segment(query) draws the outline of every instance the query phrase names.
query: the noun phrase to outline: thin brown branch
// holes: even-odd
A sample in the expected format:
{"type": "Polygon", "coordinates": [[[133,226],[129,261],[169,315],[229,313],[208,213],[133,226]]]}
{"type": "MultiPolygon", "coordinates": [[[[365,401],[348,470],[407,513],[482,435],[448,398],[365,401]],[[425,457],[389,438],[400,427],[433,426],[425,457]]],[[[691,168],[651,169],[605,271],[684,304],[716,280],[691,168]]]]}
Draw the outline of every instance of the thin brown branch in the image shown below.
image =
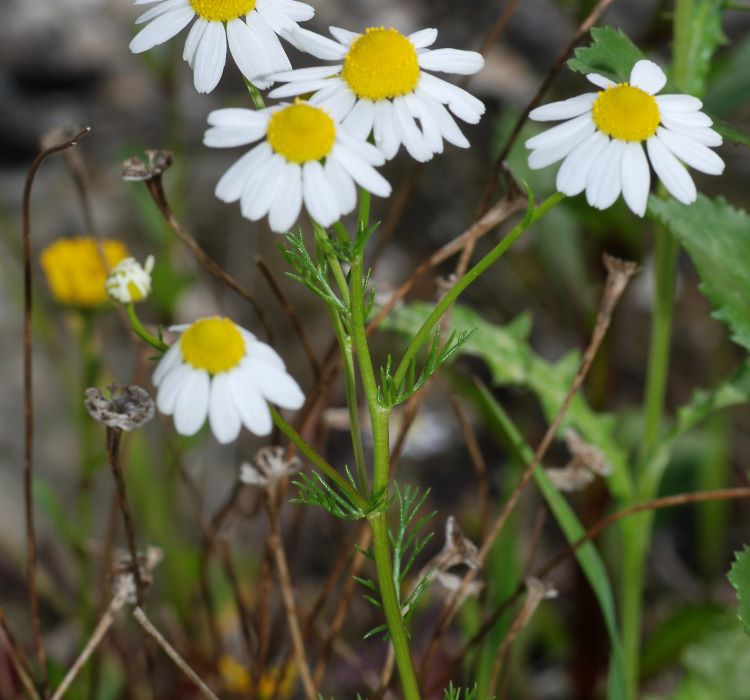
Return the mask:
{"type": "Polygon", "coordinates": [[[576,46],[610,6],[614,0],[599,0],[589,14],[578,27],[572,38],[559,55],[533,97],[517,120],[512,131],[495,161],[489,180],[484,191],[479,209],[480,213],[484,212],[492,199],[499,180],[502,166],[506,160],[530,113],[541,101],[576,46]]]}
{"type": "Polygon", "coordinates": [[[148,634],[154,639],[175,664],[194,684],[208,700],[220,700],[207,685],[154,626],[140,607],[136,607],[133,613],[133,615],[145,631],[148,634]]]}
{"type": "Polygon", "coordinates": [[[42,700],[37,690],[31,677],[31,670],[25,654],[22,649],[17,643],[7,623],[4,611],[0,605],[0,636],[8,652],[8,655],[12,665],[29,697],[33,700],[42,700]]]}
{"type": "Polygon", "coordinates": [[[465,590],[476,577],[496,540],[519,500],[524,489],[531,479],[536,468],[541,462],[555,437],[572,401],[584,382],[609,326],[614,308],[621,297],[630,278],[636,271],[635,264],[618,260],[606,255],[604,261],[608,274],[591,340],[582,358],[577,372],[563,400],[533,456],[501,510],[484,540],[476,558],[480,567],[468,570],[461,583],[444,607],[421,666],[421,673],[424,674],[429,663],[436,650],[440,639],[447,629],[465,590]]]}
{"type": "Polygon", "coordinates": [[[36,534],[33,510],[32,485],[33,477],[33,420],[32,313],[31,220],[31,194],[36,174],[44,161],[50,156],[76,146],[81,138],[90,132],[90,127],[86,127],[71,138],[47,148],[39,153],[31,165],[25,181],[22,205],[22,226],[24,273],[24,329],[23,333],[24,397],[24,496],[26,523],[27,587],[35,652],[39,668],[40,685],[44,696],[48,695],[48,685],[45,650],[41,630],[36,580],[37,558],[36,534]]]}
{"type": "Polygon", "coordinates": [[[273,343],[273,333],[271,325],[265,313],[250,291],[243,286],[212,259],[197,241],[191,236],[174,215],[163,188],[161,171],[146,180],[146,186],[160,212],[172,230],[191,252],[200,264],[212,275],[250,304],[263,328],[269,341],[273,343]]]}
{"type": "Polygon", "coordinates": [[[262,258],[258,256],[256,259],[256,264],[261,272],[269,287],[284,311],[288,316],[294,330],[301,343],[309,361],[316,380],[320,379],[321,371],[320,363],[294,306],[289,302],[272,273],[262,258]]]}

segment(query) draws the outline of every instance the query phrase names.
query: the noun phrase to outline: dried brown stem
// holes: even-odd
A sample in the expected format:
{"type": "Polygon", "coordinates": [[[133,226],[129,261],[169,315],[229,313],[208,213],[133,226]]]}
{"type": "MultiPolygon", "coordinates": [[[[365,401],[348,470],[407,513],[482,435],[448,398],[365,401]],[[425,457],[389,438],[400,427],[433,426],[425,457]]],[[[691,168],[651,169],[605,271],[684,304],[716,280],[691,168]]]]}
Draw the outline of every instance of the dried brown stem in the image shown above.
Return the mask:
{"type": "Polygon", "coordinates": [[[31,225],[31,194],[36,174],[44,161],[50,156],[75,146],[83,136],[90,132],[90,127],[87,127],[71,138],[47,148],[39,153],[31,165],[25,181],[22,205],[22,226],[24,273],[24,329],[23,333],[24,395],[24,496],[26,523],[27,579],[27,587],[35,651],[42,694],[46,697],[48,693],[48,685],[45,650],[42,636],[36,580],[37,558],[36,534],[33,510],[32,485],[33,477],[33,401],[32,334],[32,304],[31,225]]]}
{"type": "Polygon", "coordinates": [[[25,654],[22,649],[17,643],[7,623],[4,611],[0,605],[0,636],[8,652],[9,659],[21,682],[28,696],[34,700],[42,700],[37,690],[31,677],[31,670],[25,654]]]}
{"type": "Polygon", "coordinates": [[[321,366],[314,349],[301,322],[298,314],[294,306],[288,301],[281,288],[268,267],[261,257],[256,257],[256,264],[258,267],[272,292],[287,315],[293,327],[295,332],[301,343],[309,361],[316,380],[320,379],[321,371],[321,366]]]}
{"type": "MultiPolygon", "coordinates": [[[[480,567],[485,561],[495,541],[518,502],[525,487],[531,479],[536,468],[544,457],[560,427],[572,400],[582,386],[611,322],[612,313],[624,290],[629,279],[636,271],[635,264],[618,260],[606,255],[604,261],[608,275],[591,340],[581,360],[579,368],[563,401],[543,437],[531,461],[526,467],[521,477],[503,506],[484,540],[476,558],[480,567]]],[[[444,607],[421,666],[421,673],[424,674],[429,663],[436,650],[440,639],[447,629],[466,588],[476,577],[481,568],[468,570],[461,583],[444,607]]]]}
{"type": "Polygon", "coordinates": [[[187,232],[174,215],[163,188],[161,172],[146,180],[147,188],[157,207],[172,230],[191,252],[202,266],[211,274],[249,303],[253,309],[267,336],[269,342],[273,342],[273,333],[271,325],[262,308],[255,299],[252,294],[212,259],[194,238],[187,232]]]}
{"type": "Polygon", "coordinates": [[[499,180],[502,166],[507,157],[531,111],[539,104],[570,55],[576,46],[612,3],[615,0],[599,0],[589,14],[578,27],[572,38],[557,58],[554,64],[545,77],[537,91],[516,122],[500,153],[496,159],[479,208],[480,213],[484,212],[492,199],[499,180]]]}
{"type": "Polygon", "coordinates": [[[195,685],[200,690],[204,696],[210,700],[220,700],[207,685],[154,626],[140,607],[136,607],[133,614],[136,619],[148,635],[150,635],[172,660],[175,664],[195,685]]]}

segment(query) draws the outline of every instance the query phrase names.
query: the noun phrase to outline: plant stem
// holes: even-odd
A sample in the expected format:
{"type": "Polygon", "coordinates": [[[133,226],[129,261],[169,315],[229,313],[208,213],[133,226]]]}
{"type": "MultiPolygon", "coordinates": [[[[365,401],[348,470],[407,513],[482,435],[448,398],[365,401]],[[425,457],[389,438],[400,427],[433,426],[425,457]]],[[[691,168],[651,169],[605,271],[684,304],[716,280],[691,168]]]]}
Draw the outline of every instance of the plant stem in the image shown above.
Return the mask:
{"type": "Polygon", "coordinates": [[[438,303],[419,329],[406,350],[394,376],[397,385],[403,380],[410,365],[418,350],[429,337],[433,328],[447,310],[465,290],[482,274],[498,260],[529,227],[563,199],[564,195],[557,193],[549,197],[538,207],[534,207],[533,197],[529,192],[529,205],[523,220],[486,255],[460,279],[438,303]]]}
{"type": "Polygon", "coordinates": [[[143,340],[149,345],[160,352],[164,353],[169,349],[168,345],[158,338],[149,333],[140,321],[136,314],[134,304],[130,303],[125,305],[126,312],[132,328],[135,334],[143,340]]]}

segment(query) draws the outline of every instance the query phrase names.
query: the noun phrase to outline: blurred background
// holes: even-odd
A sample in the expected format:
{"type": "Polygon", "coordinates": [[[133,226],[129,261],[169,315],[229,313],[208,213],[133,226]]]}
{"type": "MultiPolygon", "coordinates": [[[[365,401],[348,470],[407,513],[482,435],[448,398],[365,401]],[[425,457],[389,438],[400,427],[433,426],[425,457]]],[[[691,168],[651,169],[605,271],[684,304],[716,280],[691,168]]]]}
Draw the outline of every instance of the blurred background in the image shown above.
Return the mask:
{"type": "MultiPolygon", "coordinates": [[[[34,186],[32,218],[33,255],[58,238],[92,234],[122,240],[138,259],[156,255],[155,293],[141,311],[144,323],[170,325],[221,312],[263,336],[246,302],[208,277],[163,221],[142,184],[122,182],[120,162],[149,148],[168,148],[176,159],[163,181],[177,217],[217,262],[254,293],[272,320],[275,346],[305,390],[315,381],[308,360],[256,263],[262,258],[301,318],[320,359],[332,340],[325,309],[306,289],[283,277],[286,267],[277,247],[282,239],[212,196],[215,184],[242,149],[212,150],[201,145],[207,114],[216,107],[250,105],[240,74],[230,61],[219,87],[211,96],[195,94],[189,69],[181,59],[185,34],[141,56],[128,52],[138,10],[127,0],[3,0],[0,10],[0,258],[3,401],[0,405],[0,598],[23,645],[30,641],[23,572],[21,194],[26,173],[44,135],[61,128],[92,127],[70,158],[57,157],[45,164],[34,186]],[[84,172],[91,219],[89,226],[74,174],[84,172]]],[[[85,641],[106,592],[102,559],[107,535],[122,543],[112,524],[112,481],[105,460],[103,429],[81,413],[86,381],[150,384],[151,352],[132,343],[113,307],[89,319],[57,305],[35,263],[36,500],[39,532],[43,623],[52,664],[59,679],[85,641]],[[85,325],[96,360],[82,356],[85,325]]],[[[551,367],[587,344],[605,276],[599,259],[604,251],[638,262],[641,269],[622,301],[584,391],[592,409],[617,415],[614,434],[627,452],[637,451],[649,331],[653,226],[634,218],[621,201],[604,213],[592,211],[580,197],[567,201],[528,234],[462,301],[489,322],[504,325],[525,314],[531,349],[551,367]]],[[[127,470],[139,544],[160,546],[166,554],[149,597],[149,613],[196,669],[227,697],[273,697],[273,690],[245,678],[246,651],[225,570],[216,560],[207,566],[223,649],[212,648],[201,600],[201,521],[220,510],[235,485],[239,467],[264,443],[245,432],[235,445],[220,448],[205,430],[193,440],[177,440],[169,424],[155,420],[127,444],[127,470]]],[[[488,107],[481,124],[463,129],[473,145],[467,152],[452,147],[420,169],[402,154],[383,169],[387,179],[409,195],[397,219],[395,199],[374,202],[374,213],[393,235],[379,250],[373,279],[380,294],[401,283],[419,263],[473,222],[493,163],[515,121],[594,3],[584,0],[522,0],[470,88],[488,107]]],[[[750,646],[733,620],[734,596],[725,576],[735,551],[749,540],[750,511],[741,501],[658,513],[647,575],[642,676],[644,693],[666,698],[750,699],[750,646]],[[716,695],[687,694],[710,686],[716,695]]],[[[408,437],[397,480],[431,489],[424,510],[436,510],[425,561],[442,547],[444,522],[453,514],[471,540],[481,539],[478,484],[451,398],[456,397],[480,444],[491,501],[496,505],[518,477],[518,466],[488,428],[468,386],[474,376],[489,384],[495,379],[482,359],[466,357],[435,382],[408,437]]],[[[560,596],[544,605],[515,645],[508,673],[508,698],[581,699],[602,697],[608,659],[607,639],[596,602],[575,563],[569,560],[553,577],[560,596]]],[[[481,578],[485,591],[465,605],[434,664],[435,683],[473,684],[483,667],[481,646],[461,659],[452,658],[483,614],[514,589],[521,573],[544,562],[565,543],[531,487],[481,578]]],[[[428,26],[439,28],[437,46],[478,49],[508,1],[386,0],[379,2],[319,0],[309,28],[322,33],[332,24],[356,31],[371,25],[393,26],[406,33],[428,26]]],[[[700,292],[690,260],[680,261],[668,404],[671,412],[696,392],[729,376],[744,359],[700,292]]],[[[741,407],[714,416],[679,442],[662,488],[665,494],[746,483],[750,448],[750,411],[741,407]]],[[[334,562],[357,534],[353,524],[334,521],[324,513],[287,506],[284,521],[293,579],[303,610],[311,606],[334,562]]],[[[750,130],[750,13],[727,12],[724,28],[728,42],[718,51],[705,100],[707,112],[750,130]]],[[[380,638],[360,639],[378,618],[357,589],[320,692],[341,699],[369,692],[363,678],[379,674],[386,649],[380,638]]],[[[239,497],[223,535],[231,545],[243,598],[253,616],[262,597],[267,527],[256,493],[250,488],[239,497]]],[[[85,674],[66,697],[141,697],[140,661],[129,665],[138,631],[122,622],[103,644],[95,683],[85,674]]],[[[671,3],[651,0],[616,0],[600,22],[620,27],[654,60],[666,66],[670,59],[671,3]]],[[[750,161],[741,146],[726,145],[719,150],[727,165],[724,177],[695,176],[700,191],[724,195],[735,207],[750,207],[750,161]]],[[[312,437],[337,466],[352,460],[347,432],[336,419],[345,405],[342,384],[334,383],[312,437]]],[[[533,447],[547,427],[536,393],[521,381],[493,390],[533,447]]],[[[527,126],[508,159],[513,173],[528,180],[541,199],[554,191],[554,168],[532,173],[526,168],[523,142],[537,127],[527,126]]],[[[590,525],[612,509],[608,491],[598,480],[570,500],[584,525],[590,525]]],[[[273,594],[267,599],[271,626],[268,668],[279,668],[290,647],[280,603],[273,594]]],[[[415,649],[422,654],[440,608],[440,591],[431,589],[412,623],[415,649]]],[[[159,698],[199,697],[178,672],[159,661],[159,698]]],[[[563,69],[545,101],[582,91],[583,77],[563,69]]],[[[399,334],[381,333],[375,344],[381,361],[403,343],[399,334]]],[[[0,661],[0,697],[15,698],[11,666],[0,661]]],[[[435,277],[426,276],[411,297],[432,302],[437,292],[435,277]]],[[[617,540],[600,542],[617,586],[617,540]]],[[[562,466],[568,457],[562,441],[553,448],[545,466],[562,466]]],[[[311,63],[286,44],[295,67],[311,63]]],[[[491,245],[494,234],[479,243],[476,258],[491,245]]],[[[450,275],[457,261],[449,259],[438,271],[450,275]]],[[[280,686],[277,697],[296,697],[294,690],[280,686]]]]}

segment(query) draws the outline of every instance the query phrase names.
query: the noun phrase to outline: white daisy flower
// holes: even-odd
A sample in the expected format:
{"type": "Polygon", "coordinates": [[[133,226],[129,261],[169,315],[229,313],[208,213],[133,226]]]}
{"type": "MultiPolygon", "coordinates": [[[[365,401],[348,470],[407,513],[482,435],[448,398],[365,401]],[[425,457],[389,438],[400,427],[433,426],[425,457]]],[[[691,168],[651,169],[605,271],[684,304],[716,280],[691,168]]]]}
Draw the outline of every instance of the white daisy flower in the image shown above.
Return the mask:
{"type": "Polygon", "coordinates": [[[299,409],[304,401],[304,396],[295,380],[287,373],[284,362],[270,346],[257,340],[254,335],[225,318],[208,317],[188,325],[176,326],[170,329],[181,332],[181,336],[161,359],[153,375],[153,383],[158,389],[156,404],[160,412],[174,416],[175,429],[179,434],[188,436],[197,433],[208,418],[212,431],[219,442],[225,444],[237,439],[242,424],[252,433],[263,436],[271,432],[272,420],[267,403],[271,402],[282,408],[299,409]]]}
{"type": "Polygon", "coordinates": [[[105,287],[109,295],[113,300],[122,304],[127,304],[145,300],[151,292],[152,282],[151,274],[154,264],[154,257],[149,255],[143,266],[131,257],[126,258],[119,262],[110,272],[105,283],[105,287]]]}
{"type": "Polygon", "coordinates": [[[696,97],[680,94],[657,95],[666,83],[666,76],[659,66],[648,60],[640,60],[634,65],[628,83],[617,84],[599,74],[588,74],[587,79],[604,90],[585,94],[537,108],[530,113],[530,118],[539,121],[566,121],[526,141],[526,147],[532,150],[527,163],[534,170],[564,160],[557,174],[556,187],[564,195],[575,196],[585,190],[588,203],[598,209],[606,209],[614,203],[621,193],[629,208],[640,217],[645,213],[650,187],[650,163],[659,178],[674,197],[685,204],[694,202],[697,196],[696,187],[685,165],[708,174],[720,175],[725,167],[722,159],[708,147],[721,146],[722,136],[711,128],[712,120],[700,110],[703,104],[696,97]]]}
{"type": "Polygon", "coordinates": [[[241,201],[242,215],[255,222],[268,214],[270,228],[277,232],[287,232],[298,218],[303,201],[310,216],[321,226],[328,227],[355,208],[357,200],[355,183],[374,195],[385,197],[390,196],[391,186],[373,167],[384,164],[383,154],[361,136],[354,136],[333,119],[327,110],[298,99],[295,103],[256,110],[232,108],[213,111],[207,119],[212,128],[205,132],[204,144],[213,147],[232,147],[262,141],[231,166],[218,183],[215,192],[217,197],[226,202],[241,201]]]}
{"type": "Polygon", "coordinates": [[[376,144],[388,159],[393,158],[402,144],[415,160],[423,162],[442,152],[444,140],[465,149],[470,145],[449,112],[469,124],[476,124],[485,110],[483,103],[463,89],[433,75],[429,71],[468,75],[478,72],[484,65],[484,58],[477,52],[452,49],[428,49],[437,39],[437,29],[427,28],[406,36],[391,28],[368,28],[362,35],[335,27],[329,27],[335,41],[300,28],[294,30],[290,36],[297,47],[323,60],[335,61],[333,65],[299,69],[272,76],[275,81],[288,83],[272,91],[270,97],[284,97],[314,93],[310,103],[324,106],[356,136],[366,139],[373,131],[376,144]]]}
{"type": "Polygon", "coordinates": [[[186,39],[183,56],[194,72],[194,84],[197,91],[203,93],[211,92],[219,82],[226,62],[227,46],[236,64],[244,76],[260,88],[266,88],[273,82],[266,77],[271,73],[292,69],[278,36],[288,38],[290,32],[298,28],[297,22],[309,20],[315,12],[311,5],[295,0],[135,0],[136,5],[152,4],[151,8],[136,19],[136,24],[148,23],[131,41],[130,48],[133,53],[141,53],[167,41],[176,35],[195,19],[186,39]]]}

